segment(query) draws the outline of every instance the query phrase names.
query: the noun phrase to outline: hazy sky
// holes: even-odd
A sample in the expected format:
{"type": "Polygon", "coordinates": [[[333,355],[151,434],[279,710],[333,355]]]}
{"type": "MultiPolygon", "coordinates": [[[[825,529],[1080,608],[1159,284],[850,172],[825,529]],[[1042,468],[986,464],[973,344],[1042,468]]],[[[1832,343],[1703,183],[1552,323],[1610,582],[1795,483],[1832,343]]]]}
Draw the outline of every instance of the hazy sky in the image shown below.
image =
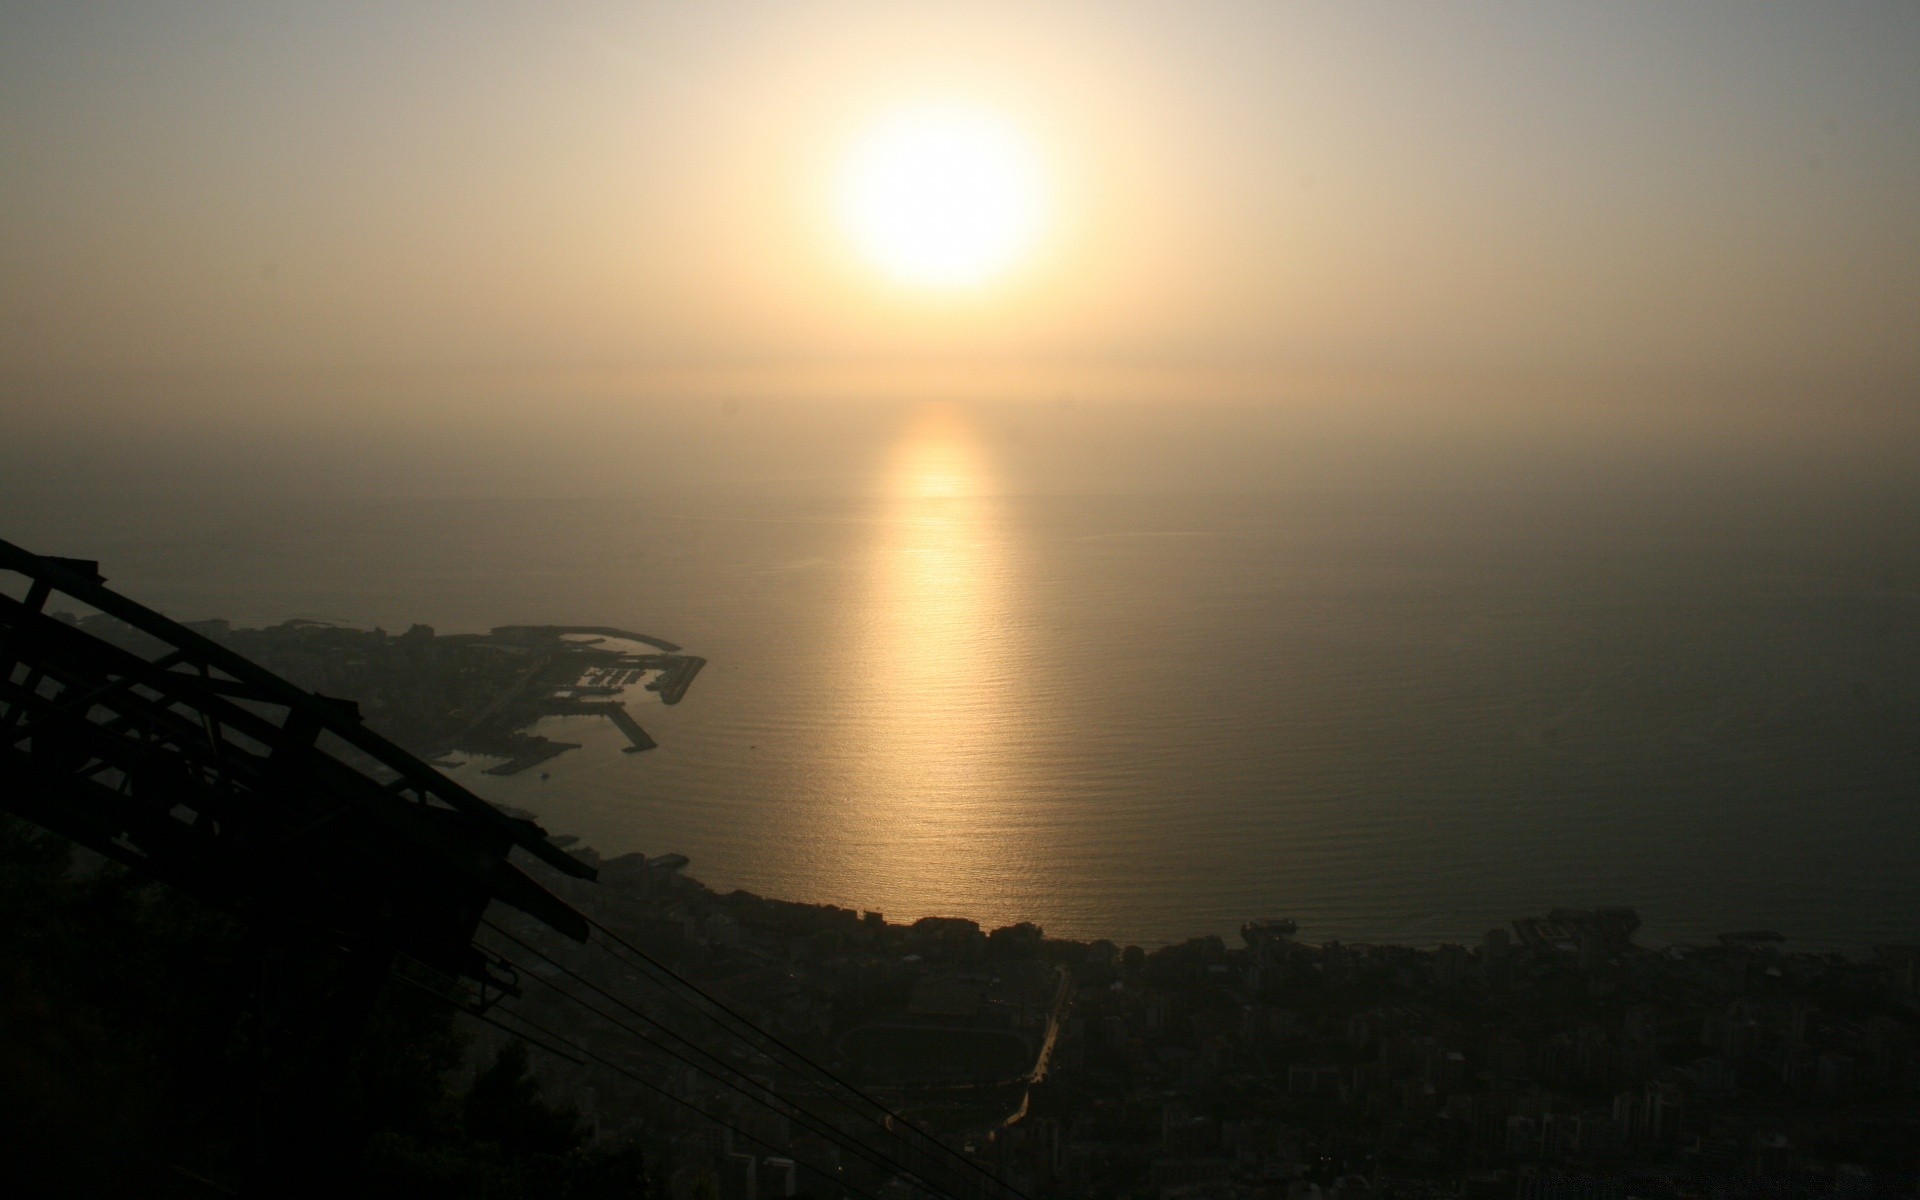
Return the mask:
{"type": "Polygon", "coordinates": [[[614,365],[971,354],[1036,361],[1273,367],[1426,362],[1915,369],[1920,342],[1920,9],[1913,5],[1448,5],[178,4],[8,4],[0,30],[0,261],[7,365],[614,365]],[[960,299],[914,297],[863,268],[825,213],[834,161],[862,121],[928,96],[992,105],[1027,129],[1054,187],[1054,221],[1019,277],[960,299]]]}
{"type": "Polygon", "coordinates": [[[9,3],[0,8],[0,360],[14,408],[73,404],[49,379],[111,375],[118,394],[162,395],[162,374],[391,370],[601,380],[592,387],[756,395],[866,393],[1334,395],[1359,376],[1440,392],[1495,378],[1722,394],[1819,392],[1909,404],[1920,384],[1920,5],[1900,4],[738,4],[9,3]],[[902,286],[859,258],[832,214],[835,170],[864,129],[903,107],[966,104],[1003,118],[1029,145],[1048,199],[1032,252],[993,282],[953,293],[902,286]]]}

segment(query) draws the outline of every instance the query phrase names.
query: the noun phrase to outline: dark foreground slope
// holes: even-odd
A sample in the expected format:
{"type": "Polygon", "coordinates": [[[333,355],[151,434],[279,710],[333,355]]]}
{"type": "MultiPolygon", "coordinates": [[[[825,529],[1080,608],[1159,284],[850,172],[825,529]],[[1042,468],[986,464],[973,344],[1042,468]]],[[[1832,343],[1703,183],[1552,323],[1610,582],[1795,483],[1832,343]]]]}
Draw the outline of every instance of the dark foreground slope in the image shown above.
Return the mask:
{"type": "MultiPolygon", "coordinates": [[[[256,1105],[263,1014],[282,1011],[263,997],[264,964],[275,951],[246,942],[238,925],[182,896],[111,866],[76,862],[71,846],[12,818],[0,818],[0,1098],[8,1191],[19,1196],[228,1195],[252,1144],[284,1140],[286,1131],[262,1128],[256,1105]]],[[[619,1145],[587,1151],[587,1132],[575,1113],[543,1102],[518,1043],[476,1064],[449,1008],[416,992],[389,986],[345,1075],[347,1122],[319,1150],[335,1194],[406,1197],[632,1196],[645,1194],[639,1152],[619,1145]]]]}

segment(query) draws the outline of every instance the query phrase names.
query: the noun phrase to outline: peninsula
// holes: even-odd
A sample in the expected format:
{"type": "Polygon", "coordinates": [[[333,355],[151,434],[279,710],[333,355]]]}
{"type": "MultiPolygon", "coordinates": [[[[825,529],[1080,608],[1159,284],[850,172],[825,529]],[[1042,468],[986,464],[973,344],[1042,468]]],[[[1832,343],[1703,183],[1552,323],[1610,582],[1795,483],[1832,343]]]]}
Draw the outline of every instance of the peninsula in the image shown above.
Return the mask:
{"type": "MultiPolygon", "coordinates": [[[[609,718],[628,739],[627,753],[644,752],[657,744],[628,709],[627,699],[637,688],[670,706],[681,702],[706,660],[668,641],[626,630],[601,626],[519,625],[498,627],[487,634],[438,635],[432,627],[416,623],[400,634],[299,618],[264,628],[237,627],[225,619],[185,623],[191,628],[312,691],[356,701],[364,720],[384,735],[431,761],[458,752],[500,758],[486,773],[508,776],[536,766],[580,745],[528,732],[541,717],[575,713],[609,718]]],[[[108,616],[67,617],[112,642],[135,643],[144,636],[108,616]]]]}

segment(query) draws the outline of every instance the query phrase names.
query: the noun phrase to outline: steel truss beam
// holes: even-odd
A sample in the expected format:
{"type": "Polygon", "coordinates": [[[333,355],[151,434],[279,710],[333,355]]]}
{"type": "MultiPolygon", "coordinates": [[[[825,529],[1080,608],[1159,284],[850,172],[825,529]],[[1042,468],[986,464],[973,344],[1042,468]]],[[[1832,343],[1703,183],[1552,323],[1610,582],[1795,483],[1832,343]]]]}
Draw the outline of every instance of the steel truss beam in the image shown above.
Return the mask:
{"type": "Polygon", "coordinates": [[[487,903],[498,899],[583,942],[589,927],[582,916],[507,860],[515,846],[575,879],[593,879],[594,870],[551,844],[537,823],[508,816],[362,724],[355,704],[306,691],[191,630],[108,589],[94,562],[36,556],[0,540],[0,807],[199,897],[262,931],[315,936],[350,953],[376,946],[383,961],[396,953],[497,989],[502,983],[471,940],[487,903]],[[56,594],[118,619],[151,641],[152,653],[137,653],[51,615],[47,604],[56,594]]]}

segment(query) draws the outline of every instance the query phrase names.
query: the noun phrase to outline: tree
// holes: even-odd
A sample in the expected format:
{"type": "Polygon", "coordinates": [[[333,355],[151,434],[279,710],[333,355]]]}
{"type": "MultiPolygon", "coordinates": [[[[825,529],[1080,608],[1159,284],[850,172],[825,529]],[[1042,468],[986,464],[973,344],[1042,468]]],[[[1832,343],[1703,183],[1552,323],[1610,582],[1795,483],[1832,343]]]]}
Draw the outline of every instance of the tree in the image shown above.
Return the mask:
{"type": "Polygon", "coordinates": [[[586,1138],[576,1110],[552,1106],[542,1100],[528,1064],[526,1043],[511,1039],[500,1048],[493,1063],[476,1078],[464,1101],[465,1130],[472,1139],[497,1145],[510,1157],[521,1158],[542,1155],[559,1157],[579,1150],[586,1138]]]}
{"type": "MultiPolygon", "coordinates": [[[[176,891],[109,864],[77,869],[72,845],[17,819],[0,814],[0,1067],[0,1129],[6,1130],[5,1180],[12,1193],[38,1197],[206,1194],[191,1178],[237,1182],[247,1147],[263,1128],[248,1104],[260,1003],[247,984],[257,950],[242,925],[176,891]]],[[[447,1004],[406,987],[388,986],[366,1025],[346,1075],[351,1123],[329,1136],[325,1192],[372,1200],[518,1200],[524,1196],[583,1200],[633,1200],[646,1194],[643,1156],[636,1145],[589,1149],[577,1112],[542,1100],[522,1042],[509,1041],[463,1094],[450,1084],[466,1043],[447,1004]]],[[[323,1182],[289,1179],[289,1188],[323,1182]]]]}

